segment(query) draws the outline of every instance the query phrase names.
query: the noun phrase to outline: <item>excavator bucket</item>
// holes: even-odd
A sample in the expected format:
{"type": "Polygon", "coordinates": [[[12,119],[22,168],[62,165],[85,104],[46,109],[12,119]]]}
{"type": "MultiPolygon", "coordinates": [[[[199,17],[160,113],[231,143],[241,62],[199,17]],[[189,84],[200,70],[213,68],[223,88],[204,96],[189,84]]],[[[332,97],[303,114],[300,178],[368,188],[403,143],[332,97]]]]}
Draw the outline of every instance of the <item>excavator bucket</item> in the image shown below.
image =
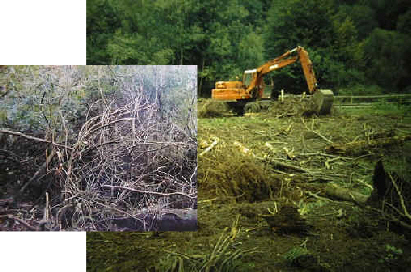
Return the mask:
{"type": "Polygon", "coordinates": [[[317,108],[316,110],[318,114],[322,115],[329,114],[334,101],[334,95],[332,91],[330,90],[325,90],[317,89],[313,95],[313,100],[317,108]]]}

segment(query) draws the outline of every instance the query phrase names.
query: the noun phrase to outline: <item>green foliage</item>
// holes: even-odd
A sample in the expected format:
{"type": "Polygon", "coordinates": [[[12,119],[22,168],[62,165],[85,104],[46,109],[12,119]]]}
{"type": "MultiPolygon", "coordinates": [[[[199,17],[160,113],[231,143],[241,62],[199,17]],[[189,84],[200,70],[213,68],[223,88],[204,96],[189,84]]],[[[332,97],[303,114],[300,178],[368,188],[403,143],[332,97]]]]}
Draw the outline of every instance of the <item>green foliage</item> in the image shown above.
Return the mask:
{"type": "MultiPolygon", "coordinates": [[[[198,66],[199,88],[199,95],[206,97],[210,95],[210,90],[217,80],[235,80],[237,76],[241,78],[244,70],[253,69],[293,48],[298,45],[305,47],[309,53],[312,60],[320,88],[345,88],[357,85],[376,84],[389,91],[404,91],[411,83],[411,61],[410,22],[411,10],[406,0],[381,1],[365,0],[358,1],[310,0],[226,0],[223,4],[219,1],[181,0],[166,1],[126,0],[117,1],[109,0],[89,0],[87,4],[87,64],[190,64],[198,66]]],[[[267,75],[267,83],[270,77],[274,80],[276,90],[284,89],[290,92],[299,93],[307,90],[301,68],[296,64],[267,75]]]]}
{"type": "Polygon", "coordinates": [[[304,255],[308,255],[309,253],[309,251],[304,247],[303,247],[297,246],[299,247],[294,247],[285,253],[283,257],[286,261],[290,263],[294,260],[300,256],[304,255]]]}
{"type": "Polygon", "coordinates": [[[334,15],[334,20],[342,23],[345,19],[350,18],[355,26],[356,31],[358,35],[357,37],[361,40],[367,37],[371,33],[374,28],[378,27],[378,24],[376,20],[376,15],[375,10],[368,6],[359,4],[357,5],[351,5],[343,4],[338,7],[338,12],[334,15]]]}
{"type": "Polygon", "coordinates": [[[352,20],[348,15],[342,22],[334,21],[335,30],[337,38],[336,42],[339,49],[340,48],[344,48],[348,47],[356,41],[357,37],[357,31],[355,26],[352,20]]]}
{"type": "Polygon", "coordinates": [[[411,111],[411,107],[407,105],[403,105],[395,102],[390,102],[385,99],[381,99],[379,102],[374,104],[372,108],[377,113],[383,113],[387,114],[389,113],[399,115],[404,115],[411,111]]]}
{"type": "Polygon", "coordinates": [[[338,95],[366,95],[364,94],[371,95],[379,95],[383,94],[383,89],[377,85],[365,85],[357,84],[347,88],[343,88],[338,90],[338,95]]]}
{"type": "MultiPolygon", "coordinates": [[[[8,94],[3,98],[0,107],[0,111],[8,113],[2,119],[0,125],[4,127],[9,127],[21,131],[43,131],[57,124],[61,124],[61,115],[75,119],[78,117],[74,109],[73,105],[79,106],[76,108],[81,108],[81,102],[75,100],[74,90],[66,91],[71,82],[64,77],[58,79],[56,72],[63,72],[63,70],[77,79],[82,73],[74,73],[70,68],[66,67],[57,68],[45,66],[17,66],[11,68],[3,75],[9,86],[14,86],[9,89],[8,94]],[[60,80],[67,80],[63,86],[60,80]],[[72,106],[67,106],[69,102],[72,106]]],[[[57,126],[58,131],[61,128],[57,126]]]]}
{"type": "MultiPolygon", "coordinates": [[[[334,88],[344,85],[348,85],[362,77],[356,68],[360,62],[356,60],[361,59],[361,49],[356,41],[357,31],[351,18],[334,15],[333,1],[320,1],[312,0],[308,1],[290,0],[285,3],[273,0],[267,20],[267,25],[264,37],[267,58],[271,59],[298,45],[304,46],[308,52],[313,63],[319,87],[324,88],[334,88]]],[[[295,93],[300,93],[307,90],[301,67],[295,65],[276,72],[273,76],[277,90],[283,89],[295,93]]]]}
{"type": "Polygon", "coordinates": [[[411,10],[410,8],[407,12],[399,16],[399,18],[397,24],[397,30],[402,33],[410,35],[411,33],[411,10]]]}
{"type": "Polygon", "coordinates": [[[396,26],[397,21],[400,15],[407,11],[410,7],[409,0],[377,0],[379,1],[373,0],[363,0],[364,4],[368,6],[374,10],[376,15],[376,18],[378,22],[378,27],[382,29],[389,30],[394,30],[396,26]]]}
{"type": "Polygon", "coordinates": [[[73,131],[85,117],[90,105],[100,99],[118,98],[120,100],[127,95],[135,95],[139,90],[140,82],[144,85],[144,94],[153,102],[157,97],[160,101],[162,114],[172,119],[182,126],[189,128],[193,133],[197,130],[194,116],[196,112],[196,81],[197,75],[195,66],[55,66],[16,66],[10,68],[7,72],[1,75],[0,79],[6,81],[10,86],[9,91],[0,104],[0,126],[12,128],[19,131],[41,131],[52,130],[57,133],[62,132],[67,128],[71,135],[74,135],[73,131]],[[120,72],[123,84],[128,84],[128,89],[124,90],[117,77],[120,72]]]}
{"type": "MultiPolygon", "coordinates": [[[[176,272],[193,271],[188,269],[184,268],[184,260],[181,256],[169,255],[165,255],[164,257],[160,259],[158,263],[155,267],[154,269],[155,271],[164,272],[176,272]]],[[[188,266],[188,264],[185,265],[188,266]]]]}
{"type": "Polygon", "coordinates": [[[333,0],[322,1],[318,0],[289,0],[287,1],[273,1],[267,19],[267,26],[265,32],[265,45],[266,51],[269,56],[276,56],[298,45],[306,47],[326,47],[331,45],[333,36],[332,17],[333,0]]]}
{"type": "MultiPolygon", "coordinates": [[[[158,0],[149,5],[142,1],[133,2],[124,0],[119,2],[96,1],[86,7],[89,16],[88,25],[105,14],[109,15],[114,9],[117,15],[112,18],[121,17],[120,25],[114,23],[109,29],[107,22],[103,22],[97,27],[88,27],[88,49],[87,63],[112,64],[196,64],[200,66],[199,76],[208,81],[214,81],[218,78],[225,79],[239,75],[249,65],[256,66],[261,65],[263,61],[262,37],[253,31],[257,26],[251,24],[252,16],[258,13],[250,2],[242,3],[238,0],[231,0],[223,5],[216,1],[180,0],[168,1],[158,0]],[[97,8],[104,3],[108,8],[104,10],[97,8]],[[107,26],[106,32],[103,27],[107,26]]],[[[258,14],[262,21],[263,16],[258,14]]]]}
{"type": "Polygon", "coordinates": [[[325,201],[319,200],[315,202],[304,202],[304,200],[303,199],[299,199],[301,200],[297,203],[296,203],[298,207],[298,211],[302,217],[316,209],[326,205],[325,201]]]}
{"type": "Polygon", "coordinates": [[[377,262],[382,263],[389,263],[397,260],[402,257],[403,252],[402,249],[398,248],[395,247],[388,244],[386,244],[385,247],[386,255],[377,262]]]}
{"type": "MultiPolygon", "coordinates": [[[[340,72],[345,72],[345,70],[357,70],[363,68],[363,43],[358,42],[358,32],[356,27],[352,19],[347,15],[344,19],[340,21],[336,18],[334,21],[335,41],[333,46],[335,51],[333,58],[345,66],[345,69],[341,69],[340,72]]],[[[350,85],[349,82],[354,79],[350,75],[350,73],[348,73],[339,77],[343,80],[339,81],[337,85],[342,86],[350,85]]]]}
{"type": "Polygon", "coordinates": [[[263,48],[263,39],[262,35],[257,34],[251,31],[248,35],[243,36],[239,44],[239,58],[241,70],[241,75],[243,71],[264,63],[263,48]]]}
{"type": "Polygon", "coordinates": [[[87,64],[110,64],[110,53],[106,50],[106,46],[114,33],[121,25],[121,19],[122,14],[114,8],[110,1],[106,0],[91,0],[87,2],[87,64]]]}
{"type": "Polygon", "coordinates": [[[366,40],[364,46],[364,52],[367,69],[366,73],[367,77],[373,80],[377,84],[385,88],[389,92],[400,90],[411,84],[409,77],[409,70],[410,66],[407,60],[404,56],[410,53],[409,48],[411,45],[411,40],[409,36],[397,32],[380,29],[375,29],[366,40]]]}

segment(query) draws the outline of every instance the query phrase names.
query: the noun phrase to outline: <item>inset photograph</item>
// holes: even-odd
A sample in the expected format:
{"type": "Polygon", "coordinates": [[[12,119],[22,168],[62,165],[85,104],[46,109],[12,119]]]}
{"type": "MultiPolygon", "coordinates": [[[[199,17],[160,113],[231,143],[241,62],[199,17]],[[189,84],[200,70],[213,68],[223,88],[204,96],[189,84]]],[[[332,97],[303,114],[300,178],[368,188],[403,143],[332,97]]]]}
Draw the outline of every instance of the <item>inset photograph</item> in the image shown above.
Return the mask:
{"type": "Polygon", "coordinates": [[[197,228],[197,66],[3,66],[0,72],[0,231],[193,231],[197,228]]]}

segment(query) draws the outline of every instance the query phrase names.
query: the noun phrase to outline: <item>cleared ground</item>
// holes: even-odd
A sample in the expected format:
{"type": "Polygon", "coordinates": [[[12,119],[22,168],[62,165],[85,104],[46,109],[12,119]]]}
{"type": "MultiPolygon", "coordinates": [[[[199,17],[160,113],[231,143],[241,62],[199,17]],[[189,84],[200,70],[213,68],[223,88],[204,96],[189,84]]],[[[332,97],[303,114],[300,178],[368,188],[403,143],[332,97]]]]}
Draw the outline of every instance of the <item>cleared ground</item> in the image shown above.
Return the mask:
{"type": "MultiPolygon", "coordinates": [[[[289,105],[272,104],[268,110],[237,117],[227,111],[212,118],[199,118],[198,129],[198,177],[199,195],[198,212],[199,228],[198,232],[130,233],[91,233],[87,235],[87,267],[91,272],[109,268],[116,271],[335,271],[406,271],[411,264],[407,232],[384,219],[379,213],[358,204],[360,197],[368,198],[372,191],[372,178],[377,161],[381,160],[387,170],[409,183],[411,156],[411,144],[406,137],[411,134],[411,116],[404,110],[386,110],[374,108],[366,110],[335,111],[329,116],[304,115],[294,109],[302,107],[294,102],[289,105]],[[284,207],[293,207],[298,213],[292,216],[276,217],[278,223],[270,226],[267,216],[280,215],[284,207]],[[332,185],[354,197],[354,201],[342,201],[328,189],[332,185]],[[297,216],[301,223],[296,230],[294,224],[297,216]],[[387,142],[380,139],[393,140],[387,142]]],[[[206,101],[200,101],[199,112],[206,101]]],[[[404,194],[407,201],[411,196],[404,194]]]]}

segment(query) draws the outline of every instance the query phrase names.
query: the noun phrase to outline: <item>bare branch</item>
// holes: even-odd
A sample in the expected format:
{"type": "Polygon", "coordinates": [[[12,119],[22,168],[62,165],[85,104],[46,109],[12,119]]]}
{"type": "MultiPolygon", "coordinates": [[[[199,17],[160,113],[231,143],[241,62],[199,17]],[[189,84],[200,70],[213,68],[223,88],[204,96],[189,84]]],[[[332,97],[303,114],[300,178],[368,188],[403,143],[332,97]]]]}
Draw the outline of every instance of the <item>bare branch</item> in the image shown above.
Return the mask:
{"type": "Polygon", "coordinates": [[[39,138],[32,136],[27,135],[20,132],[15,132],[4,129],[0,129],[0,133],[3,133],[16,136],[20,136],[26,138],[30,140],[52,144],[52,145],[73,150],[73,148],[62,144],[54,143],[54,142],[39,138]]]}
{"type": "Polygon", "coordinates": [[[155,192],[151,191],[139,190],[132,188],[121,186],[116,186],[104,185],[101,187],[108,188],[114,188],[127,190],[135,192],[151,194],[156,195],[164,196],[179,195],[193,199],[197,198],[197,196],[195,194],[194,196],[185,194],[185,193],[180,192],[166,193],[155,192]]]}
{"type": "Polygon", "coordinates": [[[12,215],[4,215],[7,217],[12,220],[16,221],[21,224],[27,228],[32,231],[36,231],[38,230],[37,228],[30,225],[28,223],[21,219],[12,215]]]}

